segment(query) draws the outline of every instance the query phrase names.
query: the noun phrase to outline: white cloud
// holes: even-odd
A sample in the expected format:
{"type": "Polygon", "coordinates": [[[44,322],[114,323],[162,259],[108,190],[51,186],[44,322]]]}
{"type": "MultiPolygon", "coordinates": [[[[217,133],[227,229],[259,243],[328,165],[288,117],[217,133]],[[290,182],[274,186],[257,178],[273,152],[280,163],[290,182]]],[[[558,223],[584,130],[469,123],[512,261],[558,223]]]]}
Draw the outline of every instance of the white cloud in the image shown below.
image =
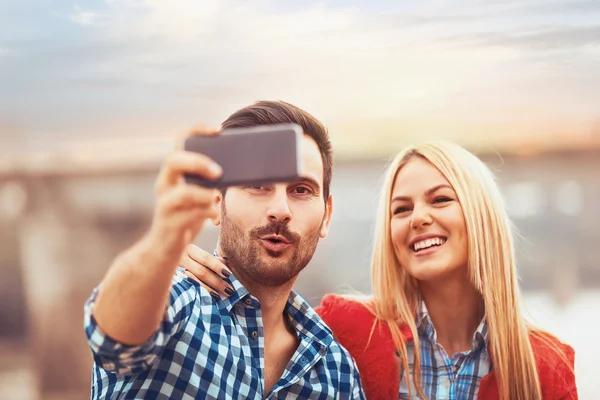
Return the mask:
{"type": "MultiPolygon", "coordinates": [[[[359,16],[356,10],[330,10],[323,7],[308,7],[304,11],[290,12],[279,12],[269,8],[261,1],[232,2],[225,0],[175,0],[169,1],[157,0],[134,1],[130,0],[105,0],[108,8],[107,14],[112,17],[113,27],[135,35],[146,35],[166,37],[174,41],[185,41],[210,36],[211,40],[218,42],[228,38],[240,40],[269,38],[279,40],[283,37],[287,39],[322,30],[339,30],[345,28],[359,16]]],[[[268,47],[273,43],[265,42],[262,47],[268,47]]]]}
{"type": "Polygon", "coordinates": [[[362,17],[358,9],[328,9],[322,6],[315,6],[292,12],[279,12],[269,8],[261,1],[242,2],[181,0],[168,2],[157,0],[134,2],[127,0],[109,0],[107,14],[110,21],[102,27],[105,37],[117,40],[121,38],[153,39],[153,49],[126,54],[131,63],[142,67],[133,69],[132,74],[149,82],[160,83],[167,74],[148,66],[173,65],[182,64],[186,66],[180,70],[180,77],[185,73],[191,85],[198,84],[228,86],[246,90],[249,98],[263,94],[267,97],[279,96],[287,98],[298,97],[302,99],[317,96],[322,89],[328,90],[341,78],[365,64],[360,55],[374,46],[359,32],[353,33],[351,27],[362,17]],[[339,62],[345,63],[345,71],[339,71],[339,62]],[[327,85],[314,89],[324,80],[327,85]],[[305,96],[307,89],[314,96],[305,96]]]}
{"type": "MultiPolygon", "coordinates": [[[[225,2],[221,2],[216,0],[205,0],[201,1],[187,0],[176,0],[172,1],[154,0],[148,0],[143,3],[145,9],[141,16],[135,22],[133,29],[138,30],[138,33],[144,35],[157,35],[167,37],[173,40],[188,40],[213,30],[217,22],[218,15],[223,9],[225,2]]],[[[117,7],[121,6],[131,7],[132,5],[130,1],[123,2],[113,1],[112,5],[117,7]]],[[[140,3],[133,3],[133,7],[140,8],[140,3]]]]}
{"type": "Polygon", "coordinates": [[[69,15],[69,19],[73,22],[77,24],[85,26],[94,24],[98,22],[100,15],[99,13],[90,11],[85,11],[77,5],[74,6],[74,11],[69,15]]]}

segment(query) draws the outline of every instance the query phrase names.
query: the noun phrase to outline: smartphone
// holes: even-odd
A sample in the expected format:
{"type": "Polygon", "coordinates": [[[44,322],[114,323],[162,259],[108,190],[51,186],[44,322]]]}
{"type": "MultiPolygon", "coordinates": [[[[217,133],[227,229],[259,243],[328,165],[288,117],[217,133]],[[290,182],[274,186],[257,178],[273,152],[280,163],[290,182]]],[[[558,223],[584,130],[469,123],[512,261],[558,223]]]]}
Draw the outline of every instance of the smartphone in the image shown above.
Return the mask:
{"type": "Polygon", "coordinates": [[[222,167],[223,173],[219,180],[209,180],[196,175],[186,174],[185,179],[187,183],[200,185],[211,188],[220,188],[250,184],[260,184],[291,181],[299,179],[302,171],[302,163],[301,148],[303,133],[302,128],[296,124],[280,124],[276,125],[263,125],[245,128],[232,128],[223,130],[220,134],[208,136],[191,136],[185,141],[184,150],[201,153],[209,157],[222,167]]]}

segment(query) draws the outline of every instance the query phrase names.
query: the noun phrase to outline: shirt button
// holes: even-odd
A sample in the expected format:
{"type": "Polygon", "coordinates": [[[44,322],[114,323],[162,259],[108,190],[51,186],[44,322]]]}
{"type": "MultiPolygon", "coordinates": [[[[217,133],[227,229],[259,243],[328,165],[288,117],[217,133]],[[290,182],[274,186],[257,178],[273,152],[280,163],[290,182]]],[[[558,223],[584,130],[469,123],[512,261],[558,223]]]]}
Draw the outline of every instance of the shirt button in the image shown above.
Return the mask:
{"type": "Polygon", "coordinates": [[[251,336],[254,340],[255,339],[258,337],[258,333],[257,331],[253,331],[251,334],[251,336]]]}
{"type": "Polygon", "coordinates": [[[245,301],[245,302],[247,305],[251,305],[252,304],[252,300],[249,298],[248,297],[245,301]]]}

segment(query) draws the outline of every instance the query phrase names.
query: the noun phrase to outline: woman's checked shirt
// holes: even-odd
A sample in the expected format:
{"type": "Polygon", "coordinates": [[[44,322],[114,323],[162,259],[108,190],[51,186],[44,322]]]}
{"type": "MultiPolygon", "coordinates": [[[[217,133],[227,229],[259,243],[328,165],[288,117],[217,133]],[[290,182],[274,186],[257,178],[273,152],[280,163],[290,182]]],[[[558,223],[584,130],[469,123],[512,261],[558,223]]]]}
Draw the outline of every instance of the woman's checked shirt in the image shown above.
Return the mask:
{"type": "MultiPolygon", "coordinates": [[[[469,351],[455,354],[450,357],[441,345],[437,343],[437,334],[428,313],[425,303],[421,300],[416,321],[420,344],[421,370],[421,387],[429,400],[476,400],[481,379],[491,371],[492,367],[487,348],[488,344],[488,330],[485,316],[473,336],[472,347],[469,351]]],[[[408,358],[411,375],[411,389],[412,397],[408,397],[408,384],[402,367],[399,399],[418,398],[412,379],[412,373],[414,358],[414,341],[409,341],[407,345],[408,358]]]]}

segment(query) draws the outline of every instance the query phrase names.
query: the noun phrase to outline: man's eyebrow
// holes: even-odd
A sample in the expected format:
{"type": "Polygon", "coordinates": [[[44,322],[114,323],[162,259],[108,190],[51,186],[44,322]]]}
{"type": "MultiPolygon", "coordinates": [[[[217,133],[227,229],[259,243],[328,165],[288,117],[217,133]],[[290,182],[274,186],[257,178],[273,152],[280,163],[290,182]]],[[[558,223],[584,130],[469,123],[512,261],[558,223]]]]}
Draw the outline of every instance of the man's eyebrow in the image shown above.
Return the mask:
{"type": "Polygon", "coordinates": [[[297,184],[300,183],[307,183],[313,186],[317,189],[320,190],[321,188],[321,186],[318,181],[314,178],[310,176],[304,175],[305,176],[301,176],[297,181],[293,182],[297,184]]]}
{"type": "MultiPolygon", "coordinates": [[[[440,189],[445,188],[449,189],[454,190],[450,185],[446,184],[441,184],[435,186],[431,188],[426,191],[426,195],[430,195],[440,189]]],[[[404,196],[397,196],[392,199],[392,202],[397,201],[411,201],[410,197],[404,196]]]]}

